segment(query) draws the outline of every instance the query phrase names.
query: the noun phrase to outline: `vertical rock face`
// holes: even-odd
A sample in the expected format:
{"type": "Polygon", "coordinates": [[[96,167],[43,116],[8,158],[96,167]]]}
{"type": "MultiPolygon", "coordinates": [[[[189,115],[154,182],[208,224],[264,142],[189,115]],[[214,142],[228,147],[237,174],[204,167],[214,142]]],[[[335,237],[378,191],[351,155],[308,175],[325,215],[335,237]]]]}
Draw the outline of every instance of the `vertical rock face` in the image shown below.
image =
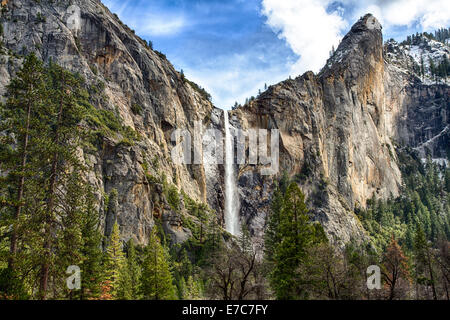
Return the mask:
{"type": "Polygon", "coordinates": [[[345,37],[334,55],[330,60],[319,76],[322,85],[326,127],[325,174],[330,177],[330,182],[335,183],[339,191],[344,197],[352,210],[355,205],[365,207],[365,201],[375,193],[379,197],[384,198],[397,195],[400,181],[400,174],[392,153],[393,147],[387,134],[385,115],[384,65],[381,26],[373,16],[367,15],[355,24],[345,37]]]}
{"type": "Polygon", "coordinates": [[[154,221],[154,216],[161,217],[169,229],[173,225],[174,236],[181,241],[188,235],[179,225],[179,220],[167,207],[161,190],[149,181],[150,176],[160,178],[164,173],[168,182],[176,185],[198,201],[206,201],[206,184],[203,167],[199,165],[181,166],[172,163],[170,153],[172,148],[171,133],[175,128],[188,130],[193,133],[194,121],[209,122],[213,106],[178,73],[162,54],[154,51],[97,0],[48,1],[11,0],[2,5],[0,20],[3,31],[0,37],[3,49],[0,66],[0,95],[4,94],[6,85],[18,69],[22,60],[21,56],[33,52],[45,62],[51,60],[85,77],[91,96],[91,101],[96,109],[111,111],[119,117],[124,127],[136,131],[140,138],[130,144],[120,132],[103,138],[96,150],[84,150],[84,157],[91,170],[87,179],[97,191],[99,206],[105,231],[108,235],[115,218],[118,222],[124,239],[134,238],[138,243],[145,243],[154,221]]]}
{"type": "Polygon", "coordinates": [[[398,144],[409,146],[417,150],[424,159],[428,155],[434,158],[444,158],[449,156],[450,146],[450,108],[448,79],[433,79],[428,64],[429,59],[437,59],[436,65],[444,55],[449,56],[450,52],[449,47],[423,36],[417,43],[407,44],[399,44],[392,40],[388,41],[385,46],[386,71],[385,76],[386,98],[389,134],[398,144]],[[420,76],[410,70],[414,68],[420,69],[421,57],[424,61],[424,74],[420,76]]]}
{"type": "MultiPolygon", "coordinates": [[[[339,246],[352,239],[363,239],[365,232],[353,212],[357,208],[364,208],[368,199],[375,197],[382,199],[398,195],[401,179],[395,147],[413,147],[424,157],[428,154],[435,158],[448,158],[450,146],[449,87],[445,81],[436,84],[429,73],[420,80],[414,71],[417,50],[414,46],[402,47],[390,40],[383,46],[382,27],[373,15],[368,14],[359,20],[344,38],[336,51],[318,75],[308,72],[293,80],[287,80],[271,87],[255,100],[234,112],[239,121],[237,125],[246,128],[279,128],[281,137],[280,150],[280,174],[284,171],[300,183],[307,196],[312,218],[321,222],[332,241],[339,246]]],[[[242,204],[241,215],[249,224],[256,239],[262,240],[273,185],[271,177],[260,177],[257,167],[243,166],[240,175],[240,185],[242,204]]],[[[425,38],[417,45],[423,54],[433,59],[449,52],[448,46],[425,38]]]]}
{"type": "Polygon", "coordinates": [[[425,85],[421,83],[412,84],[408,84],[397,97],[401,102],[400,108],[396,116],[397,120],[394,129],[394,139],[401,145],[407,145],[418,151],[421,158],[425,158],[430,155],[433,158],[447,158],[450,153],[450,118],[449,120],[450,108],[449,98],[450,91],[448,85],[425,85]]]}
{"type": "MultiPolygon", "coordinates": [[[[281,133],[280,154],[281,172],[285,171],[301,185],[308,198],[312,218],[322,223],[331,240],[340,246],[352,238],[364,239],[364,230],[353,212],[355,208],[364,208],[368,199],[375,197],[383,199],[398,196],[401,180],[401,174],[397,165],[397,157],[393,143],[415,147],[429,144],[436,154],[442,153],[443,147],[449,140],[445,135],[448,129],[448,85],[425,85],[409,72],[396,67],[383,45],[382,28],[376,18],[369,14],[360,19],[343,39],[337,50],[317,76],[310,71],[293,80],[288,80],[271,87],[254,101],[234,112],[243,128],[279,128],[281,133]]],[[[262,238],[269,202],[259,200],[270,198],[272,183],[270,179],[259,176],[257,169],[247,166],[241,170],[240,187],[243,205],[242,215],[249,223],[256,238],[262,238]]],[[[395,54],[397,61],[404,50],[395,54]]]]}
{"type": "MultiPolygon", "coordinates": [[[[342,41],[339,47],[318,75],[309,72],[293,80],[288,80],[272,87],[249,105],[235,112],[245,127],[279,128],[281,136],[280,151],[281,171],[286,171],[300,183],[309,199],[313,218],[321,222],[331,239],[337,243],[344,243],[353,238],[362,239],[365,233],[353,212],[355,207],[365,207],[366,201],[374,195],[383,198],[398,195],[401,176],[395,161],[395,152],[386,131],[385,110],[383,43],[382,39],[381,26],[373,16],[367,15],[355,24],[342,41]]],[[[261,234],[264,229],[263,219],[259,219],[254,225],[255,232],[261,234]]],[[[241,187],[243,195],[254,187],[242,183],[241,187]]],[[[270,188],[262,188],[261,193],[270,188]]],[[[264,212],[265,208],[258,208],[264,212]]],[[[246,178],[241,182],[247,182],[246,178]]]]}

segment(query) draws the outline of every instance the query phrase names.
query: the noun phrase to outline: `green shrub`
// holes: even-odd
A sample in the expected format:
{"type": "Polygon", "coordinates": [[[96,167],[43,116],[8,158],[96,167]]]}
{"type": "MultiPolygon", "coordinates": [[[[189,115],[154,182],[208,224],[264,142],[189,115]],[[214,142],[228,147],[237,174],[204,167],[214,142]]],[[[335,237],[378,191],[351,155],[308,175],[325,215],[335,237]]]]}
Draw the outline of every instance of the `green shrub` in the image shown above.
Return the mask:
{"type": "Polygon", "coordinates": [[[160,165],[159,164],[159,159],[156,155],[152,160],[152,164],[155,170],[159,170],[160,165]]]}
{"type": "Polygon", "coordinates": [[[125,138],[122,139],[118,144],[118,145],[129,146],[134,146],[135,143],[129,139],[125,137],[125,138]]]}
{"type": "Polygon", "coordinates": [[[39,12],[37,14],[37,23],[45,23],[46,21],[46,20],[45,16],[41,15],[43,14],[39,12]]]}
{"type": "Polygon", "coordinates": [[[98,70],[95,65],[91,64],[89,65],[90,69],[94,75],[98,75],[98,70]]]}
{"type": "Polygon", "coordinates": [[[154,52],[162,59],[167,59],[166,56],[166,55],[159,51],[155,50],[154,52]]]}
{"type": "Polygon", "coordinates": [[[141,139],[140,135],[134,130],[128,126],[123,126],[120,117],[117,112],[113,112],[109,110],[99,109],[94,108],[92,105],[88,105],[87,116],[87,123],[97,129],[92,131],[92,134],[99,136],[100,138],[109,137],[117,137],[118,134],[122,135],[122,139],[120,143],[124,144],[133,145],[137,141],[141,139]]]}
{"type": "Polygon", "coordinates": [[[176,211],[180,210],[179,209],[180,203],[180,197],[177,189],[175,186],[171,186],[168,191],[168,199],[167,199],[171,207],[176,211]]]}
{"type": "Polygon", "coordinates": [[[131,112],[132,110],[133,114],[137,115],[141,115],[143,111],[143,107],[141,105],[137,104],[133,104],[131,107],[131,112]]]}
{"type": "Polygon", "coordinates": [[[196,91],[205,99],[209,101],[211,101],[212,98],[210,94],[203,88],[198,85],[194,82],[189,80],[185,77],[183,75],[183,80],[186,82],[196,91]]]}
{"type": "Polygon", "coordinates": [[[161,180],[159,178],[155,177],[149,173],[147,171],[146,173],[146,177],[149,183],[154,184],[160,184],[161,182],[161,180]]]}

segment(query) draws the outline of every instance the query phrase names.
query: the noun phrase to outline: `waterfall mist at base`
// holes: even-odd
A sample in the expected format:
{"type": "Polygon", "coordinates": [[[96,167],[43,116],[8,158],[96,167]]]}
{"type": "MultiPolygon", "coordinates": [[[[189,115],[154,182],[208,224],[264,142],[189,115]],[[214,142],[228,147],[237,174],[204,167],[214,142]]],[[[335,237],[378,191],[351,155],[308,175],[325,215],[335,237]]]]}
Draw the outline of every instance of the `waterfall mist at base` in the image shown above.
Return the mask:
{"type": "Polygon", "coordinates": [[[224,110],[225,145],[225,216],[225,224],[226,230],[235,236],[239,234],[240,227],[239,226],[239,202],[236,179],[236,173],[234,163],[234,141],[233,136],[230,132],[230,128],[228,115],[228,111],[224,110]]]}

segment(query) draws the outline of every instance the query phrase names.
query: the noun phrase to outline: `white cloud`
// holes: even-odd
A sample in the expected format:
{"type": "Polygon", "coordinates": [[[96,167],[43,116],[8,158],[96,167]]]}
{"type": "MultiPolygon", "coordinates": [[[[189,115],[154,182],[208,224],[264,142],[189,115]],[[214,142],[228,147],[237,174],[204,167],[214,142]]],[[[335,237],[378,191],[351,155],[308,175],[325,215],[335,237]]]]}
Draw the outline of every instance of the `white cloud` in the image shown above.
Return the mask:
{"type": "Polygon", "coordinates": [[[268,68],[260,68],[252,64],[252,61],[258,53],[251,51],[241,54],[237,54],[222,56],[208,62],[203,65],[198,65],[193,68],[187,68],[184,70],[187,77],[191,80],[201,85],[204,85],[206,90],[212,95],[214,104],[218,107],[228,109],[236,102],[243,104],[246,98],[257,95],[259,89],[264,90],[264,84],[270,85],[286,79],[289,74],[289,65],[283,64],[273,64],[268,68]]]}
{"type": "Polygon", "coordinates": [[[347,26],[347,22],[341,17],[339,13],[341,9],[327,14],[326,8],[333,1],[329,0],[285,0],[281,1],[277,0],[262,0],[262,14],[267,17],[267,23],[275,32],[279,33],[279,38],[284,38],[291,48],[300,58],[294,66],[292,72],[296,75],[304,72],[308,70],[319,71],[324,64],[329,55],[332,45],[337,45],[341,37],[341,33],[347,26]]]}
{"type": "Polygon", "coordinates": [[[106,6],[113,12],[121,16],[128,6],[129,6],[130,0],[125,1],[111,0],[101,0],[105,6],[106,6]]]}
{"type": "Polygon", "coordinates": [[[262,14],[267,17],[266,23],[283,39],[299,57],[292,70],[293,74],[300,74],[308,70],[317,72],[325,63],[332,45],[336,46],[343,35],[344,31],[361,16],[369,12],[375,15],[381,22],[385,30],[395,27],[410,27],[417,22],[424,31],[431,31],[440,27],[447,27],[450,23],[450,1],[446,0],[340,0],[341,6],[331,12],[327,12],[327,7],[335,1],[329,0],[262,0],[262,14]],[[343,18],[345,10],[349,12],[352,21],[347,21],[343,18]]]}
{"type": "Polygon", "coordinates": [[[172,35],[176,34],[181,31],[186,27],[186,19],[182,16],[159,15],[147,14],[149,15],[142,16],[134,23],[139,34],[146,36],[165,36],[172,35]]]}
{"type": "Polygon", "coordinates": [[[114,12],[141,36],[172,36],[182,31],[187,25],[187,20],[182,13],[164,11],[154,8],[140,7],[142,6],[138,3],[137,7],[132,1],[106,0],[102,0],[105,5],[113,12],[114,12]]]}
{"type": "Polygon", "coordinates": [[[383,0],[372,0],[354,1],[346,1],[351,5],[356,6],[358,15],[363,15],[364,13],[371,12],[376,15],[379,20],[383,23],[386,28],[397,26],[410,26],[414,23],[419,23],[421,27],[424,31],[431,31],[437,28],[449,26],[450,20],[450,1],[446,0],[393,0],[389,1],[383,0]]]}

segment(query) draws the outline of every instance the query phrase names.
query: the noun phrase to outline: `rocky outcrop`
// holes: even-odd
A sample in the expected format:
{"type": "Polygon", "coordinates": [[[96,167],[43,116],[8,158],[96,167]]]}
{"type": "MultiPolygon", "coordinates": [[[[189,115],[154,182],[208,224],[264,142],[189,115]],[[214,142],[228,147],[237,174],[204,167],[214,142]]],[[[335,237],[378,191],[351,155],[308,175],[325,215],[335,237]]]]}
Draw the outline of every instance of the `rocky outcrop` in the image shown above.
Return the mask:
{"type": "MultiPolygon", "coordinates": [[[[449,106],[449,88],[444,81],[435,84],[428,75],[418,78],[414,64],[416,58],[411,55],[415,48],[402,48],[392,41],[383,44],[381,26],[374,16],[368,14],[359,20],[343,39],[338,48],[318,75],[308,72],[293,80],[289,79],[271,87],[256,99],[233,113],[239,119],[237,127],[270,129],[279,128],[281,137],[280,148],[280,174],[285,171],[300,184],[307,197],[312,219],[322,223],[331,241],[340,246],[352,239],[364,239],[366,233],[354,213],[355,208],[365,208],[367,200],[373,197],[383,199],[398,196],[401,183],[401,175],[397,163],[396,148],[406,146],[414,148],[424,156],[429,153],[432,157],[444,157],[448,155],[450,137],[449,106]]],[[[259,175],[257,167],[241,166],[239,183],[242,205],[241,216],[250,225],[254,236],[261,241],[273,187],[272,180],[259,175]]],[[[418,44],[422,50],[428,50],[431,58],[448,53],[448,47],[425,39],[428,44],[418,44]]]]}
{"type": "MultiPolygon", "coordinates": [[[[395,161],[395,156],[388,151],[393,148],[386,133],[384,117],[384,93],[383,80],[384,66],[381,27],[373,16],[368,15],[355,24],[318,76],[310,72],[293,80],[288,80],[272,87],[247,106],[235,112],[236,116],[241,119],[245,127],[274,128],[280,129],[281,140],[280,147],[280,162],[281,172],[285,171],[299,182],[308,198],[313,219],[321,222],[332,241],[342,244],[353,238],[358,239],[364,238],[364,230],[353,212],[355,207],[365,207],[366,201],[374,194],[384,198],[397,195],[401,177],[395,161]]],[[[264,230],[260,217],[255,225],[256,230],[264,230]]],[[[241,190],[254,187],[241,184],[241,190]]],[[[259,211],[264,215],[266,210],[259,211]]]]}
{"type": "MultiPolygon", "coordinates": [[[[364,208],[367,200],[373,196],[384,199],[397,195],[401,181],[401,175],[397,165],[395,152],[390,137],[386,117],[385,66],[381,26],[373,16],[367,15],[355,24],[342,41],[339,47],[318,75],[308,72],[293,80],[288,80],[271,87],[256,99],[234,113],[245,128],[279,128],[281,137],[280,148],[280,174],[284,171],[300,183],[308,199],[312,218],[322,223],[330,239],[340,246],[353,238],[357,240],[364,238],[364,231],[354,212],[355,207],[364,208]]],[[[258,200],[270,198],[271,182],[263,183],[254,168],[241,172],[240,185],[243,207],[252,213],[241,212],[250,222],[255,235],[261,236],[269,201],[263,202],[258,200]]]]}
{"type": "MultiPolygon", "coordinates": [[[[429,155],[433,158],[448,158],[450,147],[450,108],[448,79],[437,79],[431,74],[428,64],[429,59],[440,59],[444,55],[450,55],[449,47],[423,36],[417,39],[415,44],[410,45],[398,43],[392,40],[388,41],[385,46],[385,53],[386,67],[385,78],[386,98],[390,136],[401,146],[408,146],[417,150],[423,159],[429,155]],[[417,70],[421,71],[420,63],[420,56],[424,64],[424,74],[418,74],[417,70]]],[[[436,60],[436,66],[440,60],[436,60]]]]}
{"type": "Polygon", "coordinates": [[[0,94],[4,94],[6,85],[20,66],[23,55],[33,52],[45,62],[52,60],[65,67],[82,75],[86,80],[94,107],[99,110],[108,110],[117,116],[126,130],[135,132],[139,138],[132,141],[122,133],[104,136],[97,146],[90,150],[84,150],[84,157],[90,168],[88,181],[96,190],[105,234],[109,233],[113,223],[117,218],[124,241],[132,237],[139,243],[145,243],[154,222],[154,216],[163,217],[165,229],[176,234],[177,241],[184,241],[191,231],[183,229],[167,208],[164,197],[154,195],[163,192],[155,189],[152,181],[166,177],[168,184],[175,185],[197,201],[206,201],[206,181],[202,165],[183,166],[172,164],[170,153],[172,147],[171,133],[175,128],[188,130],[193,133],[194,121],[202,121],[208,125],[213,106],[203,95],[186,81],[173,67],[162,54],[151,49],[146,42],[138,37],[98,0],[45,1],[12,0],[2,3],[0,21],[3,31],[0,37],[3,49],[0,59],[0,94]]]}

